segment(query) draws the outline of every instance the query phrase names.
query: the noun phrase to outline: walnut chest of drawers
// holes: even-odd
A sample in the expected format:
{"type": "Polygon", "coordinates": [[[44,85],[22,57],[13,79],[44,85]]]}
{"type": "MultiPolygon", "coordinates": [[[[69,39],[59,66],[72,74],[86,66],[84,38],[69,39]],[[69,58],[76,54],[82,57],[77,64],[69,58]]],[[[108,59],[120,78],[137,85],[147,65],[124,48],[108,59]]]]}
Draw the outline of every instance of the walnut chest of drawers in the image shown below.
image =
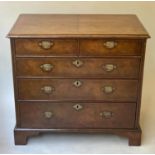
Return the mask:
{"type": "Polygon", "coordinates": [[[48,15],[26,14],[20,16],[8,35],[11,41],[13,72],[15,97],[16,117],[16,126],[14,132],[15,140],[15,144],[26,144],[28,137],[47,132],[64,132],[97,133],[106,133],[115,134],[127,137],[129,140],[129,145],[141,145],[141,130],[139,124],[142,84],[144,60],[146,41],[149,36],[143,26],[135,15],[48,15]]]}

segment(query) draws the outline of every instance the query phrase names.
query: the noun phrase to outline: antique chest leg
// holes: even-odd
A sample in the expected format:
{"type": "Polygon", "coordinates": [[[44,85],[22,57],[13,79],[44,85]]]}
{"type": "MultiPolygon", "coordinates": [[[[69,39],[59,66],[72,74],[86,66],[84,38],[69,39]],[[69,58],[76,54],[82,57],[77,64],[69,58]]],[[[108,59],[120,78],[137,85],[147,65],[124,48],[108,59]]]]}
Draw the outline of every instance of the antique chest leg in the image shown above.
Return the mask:
{"type": "Polygon", "coordinates": [[[142,133],[140,129],[136,130],[138,131],[130,132],[128,133],[129,145],[132,146],[140,146],[141,144],[141,139],[142,133]]]}
{"type": "Polygon", "coordinates": [[[14,137],[15,145],[26,145],[29,137],[33,136],[37,136],[39,133],[38,131],[28,131],[16,130],[15,128],[14,133],[14,137]]]}

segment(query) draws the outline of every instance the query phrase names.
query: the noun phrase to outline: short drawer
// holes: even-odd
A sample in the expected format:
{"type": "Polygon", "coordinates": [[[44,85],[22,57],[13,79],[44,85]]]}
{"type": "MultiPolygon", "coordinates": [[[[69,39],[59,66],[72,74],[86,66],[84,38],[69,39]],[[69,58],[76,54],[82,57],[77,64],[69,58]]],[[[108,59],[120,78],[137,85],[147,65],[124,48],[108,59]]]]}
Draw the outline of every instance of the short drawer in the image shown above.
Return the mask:
{"type": "Polygon", "coordinates": [[[80,41],[80,55],[83,56],[128,56],[137,55],[137,56],[141,55],[141,42],[138,40],[119,40],[113,39],[115,40],[103,39],[85,39],[81,40],[80,41]]]}
{"type": "Polygon", "coordinates": [[[134,127],[135,113],[136,109],[136,105],[134,102],[133,104],[127,103],[67,103],[35,103],[27,103],[23,102],[25,103],[19,103],[20,111],[20,116],[21,126],[19,127],[26,128],[45,128],[43,129],[50,128],[132,128],[134,127]]]}
{"type": "Polygon", "coordinates": [[[93,100],[116,101],[136,101],[137,99],[137,88],[138,82],[135,80],[101,80],[95,79],[91,80],[87,79],[18,79],[18,99],[23,100],[67,100],[65,101],[72,100],[93,100]]]}
{"type": "Polygon", "coordinates": [[[58,56],[73,56],[77,55],[77,41],[72,39],[63,39],[65,40],[57,39],[16,39],[15,42],[16,54],[19,55],[25,55],[46,56],[51,56],[49,55],[58,56]]]}
{"type": "Polygon", "coordinates": [[[138,78],[139,71],[140,59],[129,59],[131,58],[123,59],[104,59],[84,58],[75,59],[71,58],[17,58],[16,64],[17,68],[17,76],[41,76],[62,77],[91,77],[96,78],[94,77],[113,78],[138,78]]]}

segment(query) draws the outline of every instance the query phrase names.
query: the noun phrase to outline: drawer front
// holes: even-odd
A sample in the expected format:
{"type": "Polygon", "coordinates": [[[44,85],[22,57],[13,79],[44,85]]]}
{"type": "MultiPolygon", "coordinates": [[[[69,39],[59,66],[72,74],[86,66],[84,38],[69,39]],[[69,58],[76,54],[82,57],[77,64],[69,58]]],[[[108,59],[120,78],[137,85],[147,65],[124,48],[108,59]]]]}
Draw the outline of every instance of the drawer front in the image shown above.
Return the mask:
{"type": "Polygon", "coordinates": [[[63,77],[105,77],[109,78],[107,77],[113,78],[111,77],[118,78],[138,78],[140,59],[129,59],[131,58],[125,59],[95,59],[87,58],[80,59],[60,58],[18,58],[16,64],[17,62],[17,75],[20,76],[42,76],[63,77]]]}
{"type": "Polygon", "coordinates": [[[44,56],[51,56],[49,55],[58,56],[73,56],[77,55],[77,42],[76,40],[68,39],[61,40],[59,39],[17,39],[15,40],[16,54],[19,55],[25,55],[44,56]]]}
{"type": "Polygon", "coordinates": [[[80,55],[85,56],[124,56],[137,55],[141,55],[141,45],[140,41],[136,40],[113,40],[95,39],[85,39],[80,41],[80,55]]]}
{"type": "Polygon", "coordinates": [[[33,102],[35,103],[19,103],[20,109],[21,123],[21,127],[24,128],[132,128],[134,127],[135,113],[136,104],[134,102],[133,104],[127,103],[39,103],[33,102]]]}
{"type": "Polygon", "coordinates": [[[136,101],[137,97],[137,81],[135,80],[100,80],[78,79],[19,79],[18,82],[18,99],[23,100],[67,100],[65,101],[72,100],[93,100],[116,101],[121,101],[125,102],[126,101],[136,101]]]}

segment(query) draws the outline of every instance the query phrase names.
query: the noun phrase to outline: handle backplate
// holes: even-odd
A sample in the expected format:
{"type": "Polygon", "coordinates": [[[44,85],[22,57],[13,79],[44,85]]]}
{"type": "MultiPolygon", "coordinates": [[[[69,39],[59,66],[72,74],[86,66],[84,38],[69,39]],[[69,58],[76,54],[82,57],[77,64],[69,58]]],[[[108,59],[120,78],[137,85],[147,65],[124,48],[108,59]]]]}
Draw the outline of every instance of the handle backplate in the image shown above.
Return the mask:
{"type": "Polygon", "coordinates": [[[102,111],[104,112],[100,112],[100,116],[103,118],[107,118],[105,119],[110,118],[111,118],[113,114],[111,111],[102,111]]]}
{"type": "Polygon", "coordinates": [[[50,86],[45,86],[40,89],[46,94],[50,94],[55,90],[54,87],[50,86]]]}
{"type": "Polygon", "coordinates": [[[116,70],[117,66],[113,64],[105,64],[104,66],[103,64],[103,69],[107,72],[112,72],[115,68],[116,70]]]}
{"type": "Polygon", "coordinates": [[[39,41],[39,46],[44,49],[50,49],[54,44],[54,42],[50,41],[41,41],[40,43],[39,41]]]}
{"type": "Polygon", "coordinates": [[[53,113],[49,111],[45,112],[44,113],[45,118],[49,119],[49,118],[53,117],[53,113]]]}
{"type": "Polygon", "coordinates": [[[105,47],[109,49],[111,49],[117,46],[117,42],[113,41],[106,41],[104,44],[105,47]]]}
{"type": "Polygon", "coordinates": [[[42,64],[40,67],[43,71],[48,72],[52,70],[54,66],[51,64],[42,64]]]}
{"type": "Polygon", "coordinates": [[[102,89],[103,92],[107,94],[113,93],[115,89],[114,87],[107,85],[109,86],[104,86],[102,89]]]}

